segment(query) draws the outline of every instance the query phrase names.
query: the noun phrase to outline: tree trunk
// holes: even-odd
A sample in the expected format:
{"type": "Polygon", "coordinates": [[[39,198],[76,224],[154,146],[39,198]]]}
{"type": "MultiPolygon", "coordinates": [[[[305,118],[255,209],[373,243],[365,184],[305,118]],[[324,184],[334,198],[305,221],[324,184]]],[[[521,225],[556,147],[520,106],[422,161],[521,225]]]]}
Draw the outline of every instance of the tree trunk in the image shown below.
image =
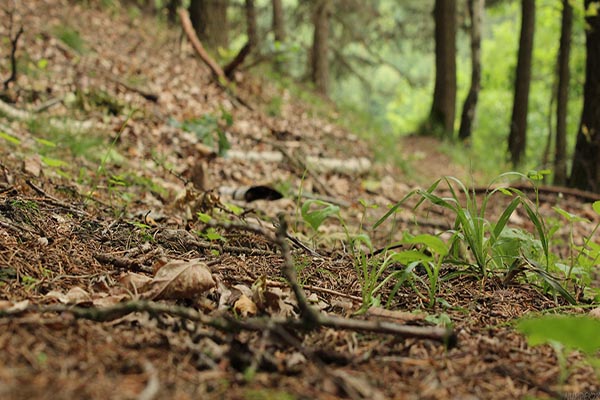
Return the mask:
{"type": "Polygon", "coordinates": [[[459,130],[459,138],[464,141],[471,137],[473,123],[475,116],[479,93],[481,86],[481,41],[482,21],[483,17],[485,0],[468,0],[468,9],[471,21],[470,33],[471,41],[471,84],[469,92],[465,100],[461,117],[461,122],[459,130]]]}
{"type": "Polygon", "coordinates": [[[451,138],[453,134],[454,123],[456,108],[456,6],[456,0],[436,0],[434,9],[435,31],[435,59],[436,75],[432,106],[429,118],[431,131],[426,134],[441,133],[441,136],[451,138]]]}
{"type": "Polygon", "coordinates": [[[273,13],[272,22],[272,27],[274,35],[275,41],[282,43],[285,41],[285,27],[284,12],[282,2],[282,0],[272,0],[272,9],[273,13]]]}
{"type": "MultiPolygon", "coordinates": [[[[587,28],[586,33],[586,51],[587,55],[586,66],[586,75],[584,87],[584,98],[582,114],[573,161],[573,165],[569,183],[573,187],[585,190],[589,190],[600,193],[600,15],[589,13],[586,17],[587,28]]],[[[583,0],[587,11],[595,7],[600,7],[600,0],[583,0]]]]}
{"type": "Polygon", "coordinates": [[[331,5],[331,0],[317,0],[315,3],[314,18],[314,31],[312,53],[312,81],[315,85],[317,91],[324,95],[328,95],[329,83],[329,63],[328,58],[329,48],[329,21],[331,5]]]}
{"type": "Polygon", "coordinates": [[[228,27],[227,16],[228,0],[191,0],[189,7],[190,18],[198,37],[202,42],[204,46],[213,50],[219,47],[228,48],[228,27]]]}
{"type": "Polygon", "coordinates": [[[568,92],[570,75],[569,64],[572,25],[573,19],[573,9],[568,0],[563,0],[563,5],[561,31],[560,43],[558,61],[558,82],[557,105],[557,115],[556,138],[554,164],[554,185],[565,185],[567,177],[566,158],[566,125],[568,101],[568,92]]]}
{"type": "Polygon", "coordinates": [[[258,37],[257,18],[254,0],[245,0],[245,6],[247,25],[247,30],[248,42],[251,48],[254,49],[258,43],[258,37]]]}
{"type": "Polygon", "coordinates": [[[167,19],[169,23],[169,24],[173,25],[177,23],[177,9],[181,4],[181,0],[168,0],[166,7],[167,9],[167,19]]]}
{"type": "Polygon", "coordinates": [[[517,166],[521,163],[526,147],[526,138],[528,107],[529,92],[531,77],[531,69],[533,46],[535,22],[535,0],[522,0],[522,21],[519,45],[515,84],[515,90],[512,114],[511,119],[509,140],[509,149],[513,166],[517,166]]]}

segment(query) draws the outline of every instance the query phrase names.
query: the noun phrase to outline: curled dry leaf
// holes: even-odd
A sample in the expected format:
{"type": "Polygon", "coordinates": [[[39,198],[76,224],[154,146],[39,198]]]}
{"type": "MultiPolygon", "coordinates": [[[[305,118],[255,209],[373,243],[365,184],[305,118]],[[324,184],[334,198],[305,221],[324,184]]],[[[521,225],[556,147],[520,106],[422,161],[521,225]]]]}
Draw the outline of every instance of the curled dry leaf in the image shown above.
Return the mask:
{"type": "Polygon", "coordinates": [[[0,310],[10,312],[17,312],[25,310],[29,305],[30,304],[29,300],[24,300],[16,302],[14,302],[6,300],[0,300],[0,310]]]}
{"type": "Polygon", "coordinates": [[[207,265],[197,259],[187,261],[171,261],[158,270],[155,277],[144,287],[145,290],[141,297],[154,300],[165,299],[188,299],[195,298],[215,286],[215,282],[207,265]]]}
{"type": "Polygon", "coordinates": [[[120,276],[119,279],[120,282],[125,288],[134,293],[138,293],[144,290],[144,286],[151,282],[152,278],[142,274],[130,272],[120,276]]]}
{"type": "Polygon", "coordinates": [[[245,318],[245,317],[252,316],[256,315],[257,311],[257,306],[249,297],[244,294],[242,294],[239,299],[235,302],[234,307],[235,312],[239,315],[245,318]]]}
{"type": "Polygon", "coordinates": [[[55,290],[49,292],[44,296],[47,298],[56,300],[63,304],[72,304],[79,305],[90,304],[92,303],[92,299],[89,293],[83,289],[79,287],[73,287],[65,294],[59,291],[55,290]]]}

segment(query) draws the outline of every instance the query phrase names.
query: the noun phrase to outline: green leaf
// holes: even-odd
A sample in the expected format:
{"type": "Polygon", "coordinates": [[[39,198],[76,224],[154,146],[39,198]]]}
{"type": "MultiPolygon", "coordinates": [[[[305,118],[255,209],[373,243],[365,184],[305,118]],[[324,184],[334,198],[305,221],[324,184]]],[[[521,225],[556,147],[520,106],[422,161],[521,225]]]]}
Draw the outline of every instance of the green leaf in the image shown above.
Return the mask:
{"type": "Polygon", "coordinates": [[[441,240],[438,236],[426,234],[420,234],[422,235],[417,235],[406,240],[403,240],[403,243],[410,244],[422,244],[426,246],[435,253],[442,257],[448,254],[448,248],[443,240],[441,240]]]}
{"type": "Polygon", "coordinates": [[[574,214],[568,212],[564,210],[557,206],[554,206],[553,209],[556,212],[568,221],[571,222],[591,222],[586,218],[580,217],[574,214]]]}
{"type": "Polygon", "coordinates": [[[333,216],[339,215],[340,208],[338,206],[319,200],[311,200],[313,199],[307,201],[302,205],[301,210],[301,214],[305,222],[306,222],[316,231],[320,226],[326,218],[333,216]],[[320,207],[314,210],[310,208],[314,206],[320,207]]]}
{"type": "Polygon", "coordinates": [[[592,206],[594,211],[598,214],[600,215],[600,201],[595,201],[592,206]]]}
{"type": "Polygon", "coordinates": [[[40,138],[35,138],[36,142],[42,145],[47,147],[52,148],[56,147],[57,145],[56,143],[49,140],[44,139],[40,138]]]}
{"type": "Polygon", "coordinates": [[[12,136],[2,131],[0,131],[0,138],[1,138],[9,142],[10,143],[17,145],[18,145],[22,142],[17,138],[12,136]]]}
{"type": "Polygon", "coordinates": [[[44,163],[45,164],[50,167],[60,168],[61,167],[65,167],[69,165],[68,163],[62,160],[42,156],[41,158],[44,163]]]}
{"type": "Polygon", "coordinates": [[[204,213],[198,212],[197,215],[198,220],[201,222],[205,223],[209,222],[212,218],[210,215],[204,213]]]}
{"type": "Polygon", "coordinates": [[[427,262],[432,260],[431,257],[415,249],[410,249],[412,250],[407,250],[396,253],[390,256],[391,260],[399,263],[405,265],[415,262],[427,262]]]}
{"type": "Polygon", "coordinates": [[[600,320],[585,316],[561,316],[550,315],[541,317],[521,320],[516,327],[519,331],[527,336],[529,344],[534,346],[552,341],[558,342],[571,349],[577,349],[591,355],[600,349],[600,320]]]}

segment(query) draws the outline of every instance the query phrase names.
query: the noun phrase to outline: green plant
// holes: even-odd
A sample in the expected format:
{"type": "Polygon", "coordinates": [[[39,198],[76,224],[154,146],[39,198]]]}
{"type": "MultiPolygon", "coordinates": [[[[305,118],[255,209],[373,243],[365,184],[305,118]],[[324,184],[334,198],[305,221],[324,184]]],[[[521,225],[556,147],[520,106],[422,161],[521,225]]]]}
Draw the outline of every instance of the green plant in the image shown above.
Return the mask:
{"type": "Polygon", "coordinates": [[[545,290],[552,289],[572,303],[576,301],[549,271],[550,256],[546,226],[538,211],[537,202],[537,190],[534,183],[536,198],[535,204],[520,190],[508,187],[491,188],[494,182],[514,176],[534,182],[543,174],[539,172],[530,173],[528,177],[515,171],[499,175],[490,185],[488,190],[479,202],[476,194],[468,189],[461,181],[453,177],[445,177],[437,181],[426,190],[418,189],[409,193],[374,224],[375,228],[392,216],[412,196],[420,197],[415,208],[419,207],[426,201],[450,211],[455,217],[449,251],[445,261],[473,266],[483,278],[491,272],[499,270],[507,270],[507,280],[511,279],[521,272],[525,272],[528,277],[537,277],[543,284],[545,290]],[[537,238],[524,230],[508,227],[509,218],[519,205],[523,208],[534,226],[537,238]],[[495,221],[490,221],[487,209],[491,198],[499,194],[510,196],[511,200],[495,221]],[[443,197],[434,193],[442,181],[446,184],[451,196],[443,197]],[[472,262],[465,258],[464,250],[470,252],[472,262]]]}
{"type": "Polygon", "coordinates": [[[232,114],[222,109],[220,117],[212,114],[204,114],[202,117],[179,122],[173,119],[169,120],[170,125],[195,134],[203,143],[210,147],[216,147],[218,154],[222,156],[231,147],[226,135],[225,129],[233,124],[233,119],[232,114]]]}
{"type": "Polygon", "coordinates": [[[54,28],[54,35],[66,45],[75,51],[80,54],[84,54],[87,50],[87,46],[85,42],[78,31],[71,27],[66,25],[59,25],[54,28]]]}
{"type": "Polygon", "coordinates": [[[586,356],[586,360],[595,368],[596,372],[600,374],[600,359],[597,354],[600,349],[600,320],[592,317],[579,315],[545,315],[545,316],[530,318],[525,318],[518,321],[516,326],[518,330],[526,336],[530,345],[534,346],[542,344],[551,344],[555,350],[561,367],[561,376],[560,380],[564,381],[568,373],[566,359],[566,351],[576,350],[580,351],[586,356]]]}

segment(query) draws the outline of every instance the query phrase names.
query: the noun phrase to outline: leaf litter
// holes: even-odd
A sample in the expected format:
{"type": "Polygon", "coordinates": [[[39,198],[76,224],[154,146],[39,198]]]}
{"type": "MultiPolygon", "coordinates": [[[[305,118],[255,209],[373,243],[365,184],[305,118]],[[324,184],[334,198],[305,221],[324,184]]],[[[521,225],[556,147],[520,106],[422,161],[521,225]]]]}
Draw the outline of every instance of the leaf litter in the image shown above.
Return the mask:
{"type": "MultiPolygon", "coordinates": [[[[421,326],[429,324],[420,312],[436,318],[448,314],[460,341],[453,350],[433,341],[323,327],[317,330],[224,331],[181,316],[143,312],[130,313],[99,322],[67,313],[69,306],[91,310],[123,304],[129,300],[152,299],[161,304],[199,310],[209,316],[285,318],[299,316],[298,302],[281,274],[282,261],[273,243],[253,231],[208,228],[195,218],[198,212],[209,213],[222,206],[217,189],[259,186],[280,188],[287,198],[273,202],[238,203],[248,221],[272,221],[279,212],[298,216],[297,202],[289,197],[301,192],[312,193],[325,186],[329,195],[351,206],[339,209],[349,227],[360,223],[359,198],[385,209],[411,190],[413,183],[394,167],[375,165],[369,175],[337,168],[306,176],[302,165],[285,156],[262,160],[216,156],[216,148],[209,152],[196,134],[168,121],[208,121],[223,132],[236,154],[282,153],[308,159],[370,159],[370,150],[362,141],[332,123],[310,116],[310,109],[284,91],[246,74],[236,87],[259,111],[244,108],[216,85],[176,30],[156,29],[155,21],[142,15],[132,20],[123,9],[112,10],[61,0],[16,2],[18,20],[26,27],[20,48],[40,71],[19,74],[12,99],[17,109],[32,109],[55,97],[65,99],[47,111],[53,116],[92,122],[102,146],[84,149],[86,133],[70,136],[1,117],[0,121],[28,142],[25,148],[8,141],[0,146],[0,309],[12,317],[0,319],[0,343],[4,359],[0,369],[1,398],[248,398],[257,393],[266,398],[455,398],[487,398],[552,397],[561,392],[599,392],[596,376],[577,352],[569,354],[570,373],[562,386],[556,353],[548,346],[531,347],[510,325],[518,317],[557,306],[556,300],[525,284],[503,285],[499,279],[480,281],[464,275],[445,281],[439,294],[452,307],[429,311],[411,289],[400,289],[390,310],[371,308],[363,319],[390,320],[421,326]],[[85,51],[76,52],[54,35],[63,23],[81,36],[85,51]],[[280,117],[268,117],[259,110],[270,95],[285,98],[280,117]],[[159,95],[156,103],[127,88],[129,81],[159,95]],[[32,139],[41,135],[56,148],[45,158],[38,155],[49,150],[32,139]],[[62,311],[39,313],[31,311],[33,306],[49,306],[62,311]],[[181,179],[192,181],[195,188],[188,188],[181,179]],[[367,190],[367,180],[380,183],[367,190]]],[[[298,247],[293,255],[302,267],[297,272],[313,307],[326,314],[348,316],[360,307],[360,279],[339,240],[317,239],[319,258],[298,247]]],[[[417,210],[414,215],[399,214],[396,233],[438,231],[453,224],[448,214],[417,210]]],[[[554,197],[542,199],[541,210],[549,215],[557,202],[574,214],[597,220],[588,203],[554,197]]],[[[424,175],[447,169],[436,153],[421,149],[427,161],[418,167],[431,168],[424,175]]],[[[325,218],[319,228],[323,237],[342,231],[335,221],[325,218]]],[[[305,226],[293,233],[308,243],[313,235],[305,226]]],[[[236,219],[230,208],[225,207],[211,217],[236,219]]],[[[515,222],[532,231],[525,215],[515,214],[515,222]]],[[[566,237],[569,231],[562,226],[558,233],[566,237]]],[[[2,22],[0,35],[5,36],[7,27],[2,22]]],[[[384,213],[373,211],[373,222],[384,213]]]]}

